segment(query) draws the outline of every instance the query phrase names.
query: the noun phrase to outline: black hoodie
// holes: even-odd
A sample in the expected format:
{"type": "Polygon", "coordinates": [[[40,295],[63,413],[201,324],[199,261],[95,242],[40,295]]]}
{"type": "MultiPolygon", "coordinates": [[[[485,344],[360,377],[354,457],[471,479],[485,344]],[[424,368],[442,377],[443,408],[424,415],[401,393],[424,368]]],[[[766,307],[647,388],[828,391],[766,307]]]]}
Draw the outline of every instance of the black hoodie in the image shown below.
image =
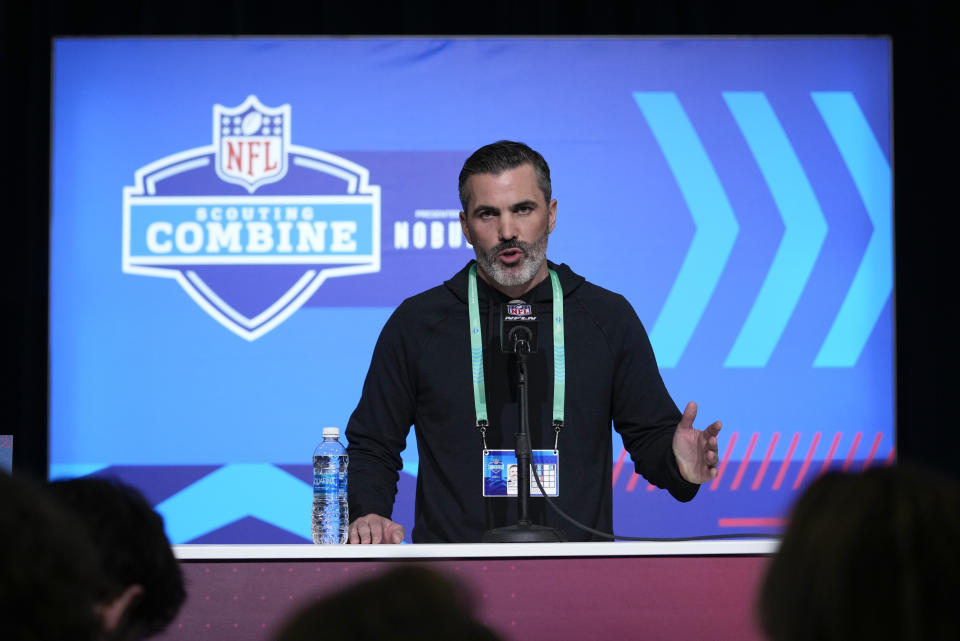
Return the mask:
{"type": "MultiPolygon", "coordinates": [[[[482,440],[476,424],[472,382],[467,299],[467,273],[471,263],[442,285],[405,300],[386,322],[376,345],[361,398],[347,425],[350,520],[371,513],[391,517],[403,450],[410,426],[415,424],[419,459],[413,539],[414,543],[479,542],[485,530],[517,523],[516,499],[482,497],[482,440]]],[[[647,334],[627,299],[590,283],[566,266],[550,264],[560,278],[564,299],[566,371],[565,424],[559,438],[559,507],[584,524],[609,533],[612,528],[612,421],[633,460],[637,472],[681,501],[691,500],[700,486],[682,480],[671,447],[673,433],[681,415],[662,382],[647,334]]],[[[512,449],[519,422],[513,355],[501,353],[499,332],[500,306],[510,298],[477,278],[489,426],[486,437],[490,449],[512,449]]],[[[522,298],[538,312],[539,351],[529,357],[529,407],[531,448],[552,450],[553,352],[551,325],[552,288],[548,277],[522,298]]],[[[570,541],[598,540],[561,519],[539,498],[530,499],[530,521],[563,530],[570,541]]]]}

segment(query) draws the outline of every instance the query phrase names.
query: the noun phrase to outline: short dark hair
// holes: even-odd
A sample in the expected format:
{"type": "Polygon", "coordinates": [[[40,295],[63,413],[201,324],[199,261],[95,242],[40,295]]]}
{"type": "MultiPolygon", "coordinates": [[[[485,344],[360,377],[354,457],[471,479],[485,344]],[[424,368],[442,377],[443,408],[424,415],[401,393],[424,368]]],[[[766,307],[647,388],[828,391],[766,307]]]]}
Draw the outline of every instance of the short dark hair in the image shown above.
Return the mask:
{"type": "Polygon", "coordinates": [[[467,186],[468,178],[478,174],[500,174],[506,171],[529,163],[536,172],[538,185],[545,197],[545,202],[549,204],[552,193],[549,167],[542,155],[524,143],[506,140],[502,140],[484,146],[472,153],[465,162],[459,175],[459,195],[463,211],[467,210],[471,194],[467,186]]]}
{"type": "Polygon", "coordinates": [[[422,566],[401,565],[384,571],[325,597],[294,613],[275,637],[276,641],[311,641],[322,638],[333,641],[345,641],[389,638],[395,641],[446,641],[453,638],[462,641],[498,641],[500,637],[474,617],[472,596],[464,584],[450,576],[422,566]]]}
{"type": "Polygon", "coordinates": [[[952,479],[927,469],[900,465],[893,467],[878,467],[862,473],[829,472],[811,483],[794,506],[779,549],[769,567],[758,597],[757,611],[760,624],[771,641],[878,639],[922,640],[960,638],[960,629],[952,612],[960,581],[960,488],[952,479]]]}
{"type": "Polygon", "coordinates": [[[103,582],[99,556],[91,541],[75,518],[60,508],[38,483],[22,476],[13,477],[0,469],[0,494],[4,503],[0,511],[0,541],[2,545],[0,568],[0,610],[2,621],[3,638],[48,641],[67,639],[78,641],[91,641],[102,638],[101,620],[96,614],[97,597],[103,582]]]}
{"type": "Polygon", "coordinates": [[[133,636],[150,636],[163,630],[175,617],[186,598],[181,571],[165,533],[163,520],[137,489],[116,479],[84,477],[49,483],[49,490],[55,500],[81,522],[99,550],[107,582],[100,596],[101,601],[116,598],[129,586],[137,584],[143,586],[143,594],[129,609],[124,622],[133,636]]]}

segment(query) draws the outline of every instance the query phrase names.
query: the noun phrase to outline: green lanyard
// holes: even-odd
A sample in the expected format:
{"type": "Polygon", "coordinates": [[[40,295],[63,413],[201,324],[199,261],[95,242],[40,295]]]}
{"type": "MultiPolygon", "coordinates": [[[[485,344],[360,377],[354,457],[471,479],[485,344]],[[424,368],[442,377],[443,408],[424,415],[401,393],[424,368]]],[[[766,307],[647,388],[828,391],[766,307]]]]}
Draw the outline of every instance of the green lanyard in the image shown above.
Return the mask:
{"type": "MultiPolygon", "coordinates": [[[[470,265],[468,281],[468,311],[469,315],[472,373],[476,418],[476,426],[480,430],[484,445],[484,450],[488,450],[485,438],[486,430],[489,425],[486,406],[483,363],[483,349],[479,310],[476,268],[476,262],[470,265]]],[[[552,287],[553,303],[552,323],[553,329],[554,379],[553,426],[555,433],[555,442],[554,449],[557,450],[559,434],[564,422],[565,380],[565,361],[563,295],[558,276],[553,270],[548,269],[552,287]]]]}

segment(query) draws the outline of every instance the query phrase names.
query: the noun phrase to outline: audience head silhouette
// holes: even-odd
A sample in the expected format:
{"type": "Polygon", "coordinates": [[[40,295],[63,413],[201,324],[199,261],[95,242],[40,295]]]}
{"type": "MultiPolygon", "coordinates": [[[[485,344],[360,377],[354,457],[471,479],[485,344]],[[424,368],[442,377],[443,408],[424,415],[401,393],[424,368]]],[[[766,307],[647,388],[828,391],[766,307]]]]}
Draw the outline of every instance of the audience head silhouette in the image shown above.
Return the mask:
{"type": "Polygon", "coordinates": [[[105,580],[97,598],[108,639],[128,641],[150,637],[164,629],[175,617],[186,597],[180,568],[164,531],[163,521],[138,490],[119,481],[86,477],[49,483],[49,491],[60,506],[81,522],[100,553],[101,563],[105,580]]]}
{"type": "Polygon", "coordinates": [[[384,572],[372,579],[365,580],[321,600],[296,614],[283,628],[276,641],[356,641],[374,639],[390,639],[394,641],[447,641],[453,639],[460,641],[497,641],[498,637],[473,617],[470,597],[462,585],[434,571],[425,568],[401,566],[384,572]]]}
{"type": "Polygon", "coordinates": [[[795,504],[779,550],[771,562],[758,599],[758,618],[770,641],[850,641],[856,639],[939,640],[960,639],[960,626],[953,610],[960,587],[960,490],[953,479],[911,466],[880,467],[861,473],[827,473],[812,483],[795,504]]]}
{"type": "Polygon", "coordinates": [[[101,620],[97,615],[96,598],[103,585],[98,553],[78,522],[59,508],[41,487],[22,477],[14,477],[0,471],[0,494],[3,498],[3,506],[0,511],[0,622],[1,638],[22,641],[93,641],[101,638],[101,620]]]}

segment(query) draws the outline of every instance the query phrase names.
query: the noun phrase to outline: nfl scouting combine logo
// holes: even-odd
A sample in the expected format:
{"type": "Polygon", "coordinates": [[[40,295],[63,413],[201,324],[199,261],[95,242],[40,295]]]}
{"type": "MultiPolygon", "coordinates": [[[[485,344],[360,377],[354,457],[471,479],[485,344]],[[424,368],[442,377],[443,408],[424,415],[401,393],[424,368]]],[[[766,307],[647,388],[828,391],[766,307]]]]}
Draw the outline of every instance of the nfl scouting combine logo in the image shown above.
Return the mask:
{"type": "Polygon", "coordinates": [[[368,169],[339,156],[291,144],[291,106],[267,107],[252,95],[237,107],[213,106],[212,145],[175,153],[141,168],[135,172],[135,186],[124,188],[122,269],[126,273],[175,279],[199,306],[230,331],[252,342],[277,326],[308,301],[327,278],[377,272],[380,268],[380,188],[368,182],[368,169]]]}

